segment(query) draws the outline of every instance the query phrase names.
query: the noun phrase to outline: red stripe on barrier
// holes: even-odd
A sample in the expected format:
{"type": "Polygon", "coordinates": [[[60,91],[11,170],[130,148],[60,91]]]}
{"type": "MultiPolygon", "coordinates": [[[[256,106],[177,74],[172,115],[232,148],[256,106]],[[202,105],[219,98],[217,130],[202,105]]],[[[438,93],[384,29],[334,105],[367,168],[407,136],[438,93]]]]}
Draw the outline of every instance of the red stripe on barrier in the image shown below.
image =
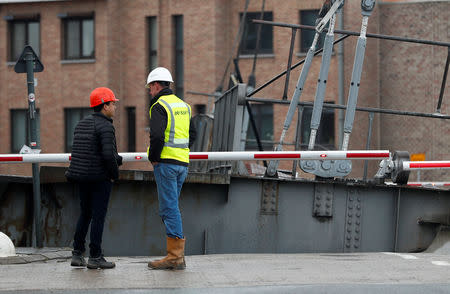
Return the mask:
{"type": "Polygon", "coordinates": [[[192,159],[208,159],[208,155],[189,155],[189,158],[192,159]]]}
{"type": "Polygon", "coordinates": [[[69,161],[71,161],[71,156],[69,156],[69,161]]]}
{"type": "Polygon", "coordinates": [[[409,183],[406,185],[411,186],[422,186],[422,184],[418,183],[409,183]]]}
{"type": "Polygon", "coordinates": [[[385,158],[389,157],[389,153],[353,153],[349,152],[346,154],[346,158],[361,158],[365,157],[380,158],[385,158]]]}
{"type": "Polygon", "coordinates": [[[0,161],[23,161],[23,157],[0,157],[0,161]]]}
{"type": "Polygon", "coordinates": [[[430,168],[437,167],[435,168],[442,167],[450,167],[450,163],[411,163],[409,164],[410,168],[430,168]]]}
{"type": "Polygon", "coordinates": [[[445,183],[444,186],[450,186],[450,183],[445,183]]]}
{"type": "Polygon", "coordinates": [[[274,158],[278,159],[289,158],[299,158],[301,157],[300,154],[255,154],[254,157],[255,159],[264,158],[274,158]]]}

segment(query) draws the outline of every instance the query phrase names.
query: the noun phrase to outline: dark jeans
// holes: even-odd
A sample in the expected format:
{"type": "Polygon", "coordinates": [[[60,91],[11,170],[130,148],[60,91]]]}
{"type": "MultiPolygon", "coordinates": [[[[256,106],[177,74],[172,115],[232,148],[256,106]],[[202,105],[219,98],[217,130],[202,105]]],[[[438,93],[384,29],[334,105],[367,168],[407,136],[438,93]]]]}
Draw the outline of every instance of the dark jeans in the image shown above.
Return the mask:
{"type": "Polygon", "coordinates": [[[103,181],[99,182],[81,182],[77,183],[80,201],[81,212],[78,221],[74,237],[74,241],[73,245],[75,250],[83,252],[85,251],[85,240],[89,226],[91,223],[90,238],[90,257],[99,257],[102,253],[101,244],[105,218],[109,201],[112,184],[110,181],[103,181]]]}

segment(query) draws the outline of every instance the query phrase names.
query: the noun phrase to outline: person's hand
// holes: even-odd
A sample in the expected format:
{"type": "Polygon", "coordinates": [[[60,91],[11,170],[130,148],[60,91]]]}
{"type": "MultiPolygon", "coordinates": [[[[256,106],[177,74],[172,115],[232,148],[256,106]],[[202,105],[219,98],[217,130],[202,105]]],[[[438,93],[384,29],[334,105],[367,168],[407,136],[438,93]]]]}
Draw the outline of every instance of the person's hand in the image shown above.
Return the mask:
{"type": "Polygon", "coordinates": [[[155,166],[160,162],[151,162],[152,165],[155,166]]]}

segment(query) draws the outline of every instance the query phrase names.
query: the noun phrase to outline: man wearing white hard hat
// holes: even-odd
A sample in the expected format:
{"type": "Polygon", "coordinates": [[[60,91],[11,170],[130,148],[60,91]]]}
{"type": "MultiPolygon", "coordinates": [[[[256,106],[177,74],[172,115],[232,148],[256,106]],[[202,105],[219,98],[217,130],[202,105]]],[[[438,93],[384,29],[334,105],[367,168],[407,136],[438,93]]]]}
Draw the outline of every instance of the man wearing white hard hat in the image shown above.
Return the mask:
{"type": "Polygon", "coordinates": [[[188,173],[189,151],[196,137],[196,133],[191,120],[192,116],[190,105],[186,103],[175,95],[169,87],[173,81],[172,76],[168,69],[161,67],[157,67],[149,73],[146,86],[149,90],[152,97],[149,113],[150,117],[150,145],[147,150],[148,160],[153,164],[155,180],[157,185],[159,205],[159,214],[164,223],[167,237],[167,256],[162,259],[149,262],[148,267],[154,269],[185,269],[184,251],[186,238],[183,233],[181,214],[178,201],[183,183],[188,173]]]}

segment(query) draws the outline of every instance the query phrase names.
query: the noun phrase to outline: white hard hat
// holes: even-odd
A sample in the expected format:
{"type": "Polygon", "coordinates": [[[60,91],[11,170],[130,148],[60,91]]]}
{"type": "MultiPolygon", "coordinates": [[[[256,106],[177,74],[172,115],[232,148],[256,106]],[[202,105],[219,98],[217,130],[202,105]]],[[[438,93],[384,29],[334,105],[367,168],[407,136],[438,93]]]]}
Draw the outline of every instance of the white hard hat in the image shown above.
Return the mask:
{"type": "Polygon", "coordinates": [[[163,67],[157,67],[150,72],[147,78],[147,82],[146,87],[148,88],[150,83],[152,82],[159,81],[173,82],[172,76],[168,69],[167,69],[163,67]]]}
{"type": "Polygon", "coordinates": [[[13,244],[11,240],[8,236],[1,232],[0,233],[0,257],[4,257],[13,256],[15,255],[15,249],[13,244]]]}

